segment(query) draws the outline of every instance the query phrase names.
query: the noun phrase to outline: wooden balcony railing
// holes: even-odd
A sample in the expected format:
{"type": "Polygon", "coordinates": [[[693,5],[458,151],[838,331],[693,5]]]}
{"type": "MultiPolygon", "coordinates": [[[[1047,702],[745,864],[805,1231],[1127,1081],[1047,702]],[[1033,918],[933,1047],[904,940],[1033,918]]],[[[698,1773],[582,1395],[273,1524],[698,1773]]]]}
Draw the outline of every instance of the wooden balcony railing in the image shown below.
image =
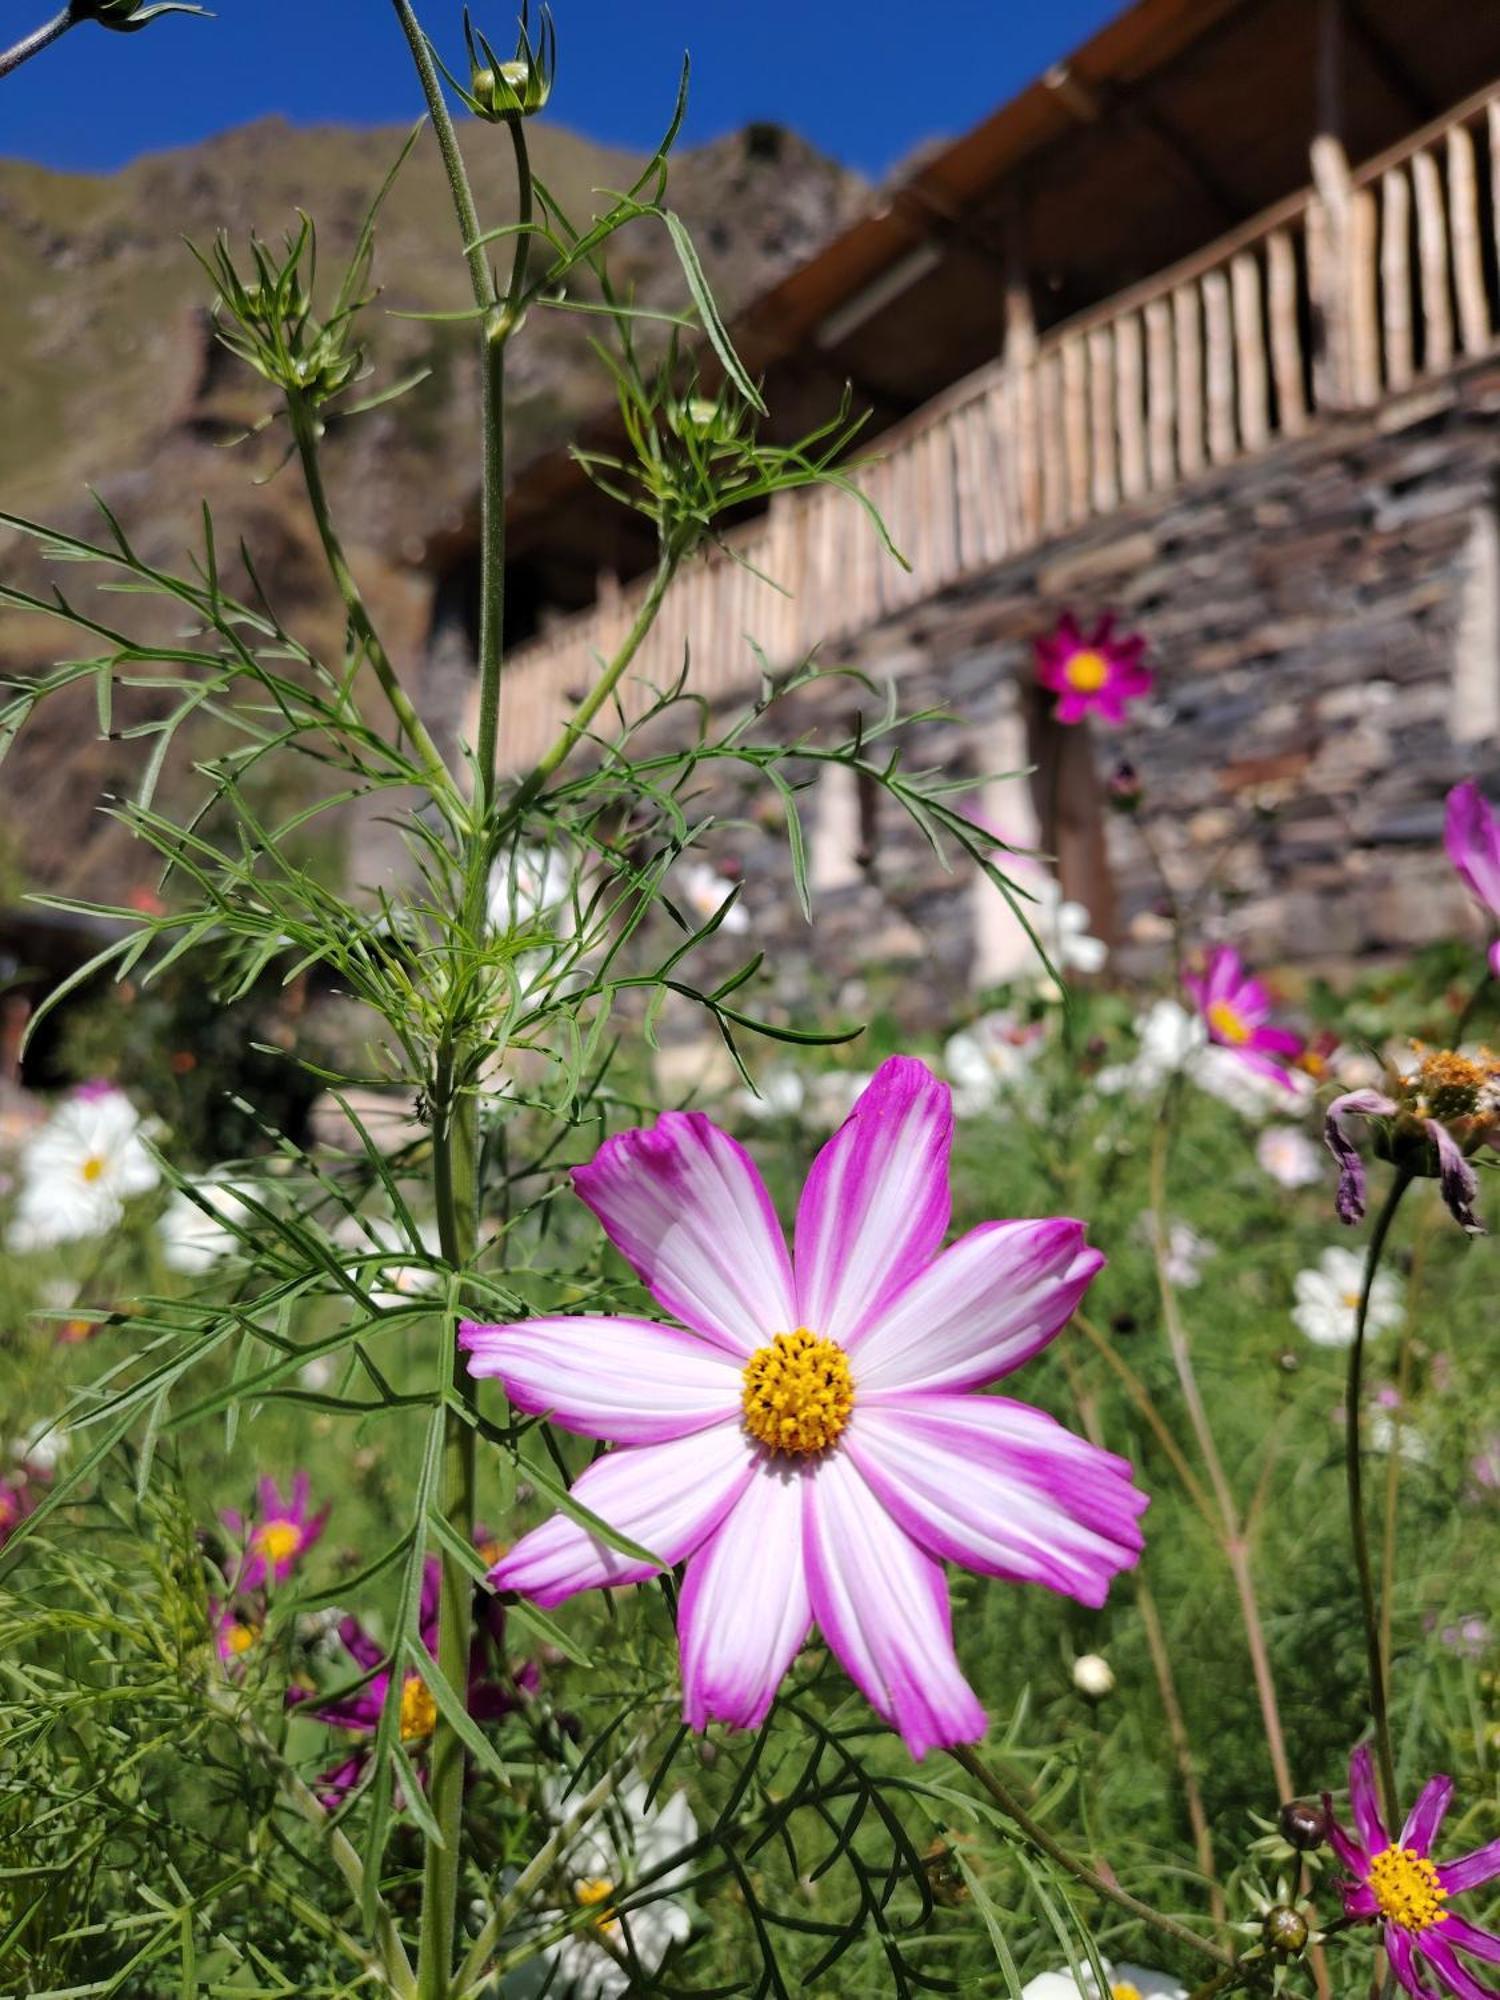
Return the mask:
{"type": "MultiPolygon", "coordinates": [[[[728,536],[729,553],[714,549],[676,582],[622,696],[628,713],[646,705],[644,683],[665,684],[689,657],[691,688],[710,699],[756,685],[763,655],[775,670],[1075,527],[1305,432],[1326,413],[1370,407],[1496,348],[1500,333],[1500,82],[1351,175],[1336,147],[1314,154],[1317,182],[1199,253],[1045,335],[1032,351],[988,364],[880,439],[878,457],[857,475],[912,567],[904,571],[885,554],[862,511],[832,488],[779,496],[762,518],[728,536]]],[[[630,626],[644,586],[631,585],[516,650],[507,671],[503,739],[507,764],[523,767],[539,754],[630,626]]]]}

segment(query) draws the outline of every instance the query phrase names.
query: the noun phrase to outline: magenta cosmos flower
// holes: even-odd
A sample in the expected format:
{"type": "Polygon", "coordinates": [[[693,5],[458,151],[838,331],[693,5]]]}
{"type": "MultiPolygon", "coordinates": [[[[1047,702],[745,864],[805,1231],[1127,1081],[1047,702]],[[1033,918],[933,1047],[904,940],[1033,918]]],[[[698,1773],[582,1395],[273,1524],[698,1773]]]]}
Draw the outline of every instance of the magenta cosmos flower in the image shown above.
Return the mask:
{"type": "Polygon", "coordinates": [[[1124,725],[1126,703],[1148,694],[1153,684],[1153,673],[1142,661],[1146,641],[1139,635],[1116,637],[1114,616],[1101,617],[1091,633],[1085,634],[1071,613],[1064,615],[1053,632],[1035,642],[1037,681],[1057,696],[1056,719],[1066,725],[1084,720],[1092,711],[1113,726],[1124,725]]]}
{"type": "MultiPolygon", "coordinates": [[[[1445,818],[1445,846],[1449,858],[1467,888],[1495,922],[1500,925],[1500,821],[1473,781],[1455,787],[1447,796],[1445,818]]],[[[1489,960],[1491,970],[1500,977],[1500,937],[1490,945],[1489,960]]]]}
{"type": "Polygon", "coordinates": [[[1451,1897],[1500,1877],[1500,1840],[1448,1863],[1434,1863],[1429,1854],[1453,1791],[1452,1779],[1435,1775],[1425,1785],[1395,1842],[1386,1831],[1378,1806],[1369,1747],[1361,1745],[1350,1761],[1350,1801],[1359,1841],[1352,1839],[1333,1818],[1331,1798],[1324,1794],[1329,1843],[1354,1880],[1341,1889],[1347,1916],[1383,1924],[1383,1943],[1399,1983],[1417,2000],[1430,2000],[1427,1970],[1461,2000],[1493,2000],[1493,1990],[1477,1981],[1455,1956],[1455,1949],[1490,1963],[1500,1963],[1500,1936],[1472,1924],[1447,1906],[1451,1897]]]}
{"type": "MultiPolygon", "coordinates": [[[[577,1190],[676,1326],[635,1318],[584,1315],[459,1330],[473,1374],[499,1377],[516,1407],[620,1446],[583,1472],[573,1493],[606,1524],[686,1572],[678,1605],[686,1721],[757,1725],[813,1623],[876,1710],[899,1729],[913,1755],[982,1736],[986,1717],[955,1660],[943,1560],[1102,1603],[1112,1575],[1137,1559],[1144,1499],[1127,1466],[1022,1403],[968,1393],[1011,1372],[1059,1333],[1103,1261],[1075,1220],[988,1222],[941,1251],[950,1213],[951,1093],[920,1061],[896,1057],[883,1065],[814,1163],[801,1196],[790,1257],[770,1199],[749,1154],[701,1113],[675,1113],[611,1139],[574,1178],[577,1190]]],[[[491,1572],[491,1582],[550,1606],[585,1588],[640,1582],[655,1573],[560,1513],[521,1540],[491,1572]]]]}
{"type": "Polygon", "coordinates": [[[1302,1039],[1295,1032],[1270,1024],[1272,1002],[1265,986],[1247,970],[1234,948],[1218,947],[1209,954],[1202,974],[1185,974],[1183,984],[1198,1008],[1211,1040],[1231,1050],[1250,1070],[1294,1092],[1298,1086],[1286,1065],[1302,1051],[1302,1039]]]}
{"type": "Polygon", "coordinates": [[[330,1508],[309,1515],[310,1479],[305,1471],[296,1472],[287,1495],[282,1495],[277,1481],[262,1477],[257,1486],[257,1518],[251,1527],[236,1510],[226,1510],[220,1517],[225,1527],[242,1541],[244,1554],[232,1581],[232,1589],[251,1591],[264,1588],[269,1582],[282,1583],[289,1577],[300,1558],[320,1539],[330,1508]]]}

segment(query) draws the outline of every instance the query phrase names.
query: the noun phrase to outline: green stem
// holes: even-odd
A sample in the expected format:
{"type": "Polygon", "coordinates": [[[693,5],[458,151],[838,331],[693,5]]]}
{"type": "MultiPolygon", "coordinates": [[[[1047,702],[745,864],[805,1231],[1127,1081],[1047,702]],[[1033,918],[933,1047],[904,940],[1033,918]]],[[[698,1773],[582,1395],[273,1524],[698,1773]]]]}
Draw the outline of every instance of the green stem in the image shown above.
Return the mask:
{"type": "Polygon", "coordinates": [[[1371,1234],[1356,1315],[1355,1336],[1350,1352],[1345,1404],[1345,1460],[1351,1529],[1368,1657],[1371,1705],[1383,1800],[1388,1826],[1399,1824],[1395,1767],[1382,1656],[1381,1629],[1364,1509],[1360,1431],[1365,1333],[1371,1294],[1391,1225],[1413,1176],[1398,1168],[1371,1234]]]}
{"type": "Polygon", "coordinates": [[[483,246],[478,243],[482,230],[458,140],[432,54],[409,0],[392,0],[398,19],[408,42],[432,120],[458,220],[476,304],[484,309],[496,303],[497,293],[483,246]]]}
{"type": "Polygon", "coordinates": [[[1144,1903],[1064,1848],[1025,1808],[971,1746],[961,1745],[950,1751],[957,1762],[985,1790],[1028,1840],[1083,1885],[1165,1936],[1198,1952],[1226,1970],[1234,1968],[1233,1955],[1178,1921],[1144,1903]]]}
{"type": "Polygon", "coordinates": [[[420,758],[435,800],[445,805],[453,801],[454,787],[448,768],[404,688],[377,633],[334,526],[319,459],[317,424],[313,410],[300,393],[289,391],[287,401],[291,429],[311,507],[327,563],[342,598],[351,627],[369,661],[394,716],[420,758]]]}
{"type": "Polygon", "coordinates": [[[76,22],[70,5],[63,8],[58,15],[0,54],[0,77],[8,75],[62,36],[76,22]]]}

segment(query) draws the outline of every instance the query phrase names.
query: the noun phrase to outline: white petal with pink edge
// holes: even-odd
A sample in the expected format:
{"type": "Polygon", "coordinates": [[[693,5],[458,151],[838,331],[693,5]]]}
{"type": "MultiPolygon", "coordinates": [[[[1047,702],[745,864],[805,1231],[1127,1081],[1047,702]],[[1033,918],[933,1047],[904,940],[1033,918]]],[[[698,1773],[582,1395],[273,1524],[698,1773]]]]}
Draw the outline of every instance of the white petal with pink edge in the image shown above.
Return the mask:
{"type": "Polygon", "coordinates": [[[522,1538],[490,1573],[495,1588],[517,1591],[545,1609],[582,1590],[639,1582],[685,1559],[697,1548],[744,1491],[756,1463],[756,1453],[737,1423],[728,1423],[655,1445],[622,1448],[594,1462],[572,1485],[573,1498],[621,1534],[660,1557],[660,1565],[644,1564],[610,1545],[595,1532],[561,1512],[522,1538]]]}
{"type": "Polygon", "coordinates": [[[630,1445],[660,1442],[725,1421],[739,1413],[742,1372],[736,1361],[698,1336],[652,1322],[618,1317],[584,1315],[530,1320],[502,1327],[462,1323],[458,1336],[473,1376],[500,1378],[513,1404],[530,1414],[548,1415],[565,1429],[630,1445]]]}
{"type": "Polygon", "coordinates": [[[842,1127],[819,1152],[804,1187],[796,1218],[795,1253],[799,1323],[846,1346],[884,1301],[893,1296],[935,1255],[946,1231],[951,1210],[948,1170],[953,1124],[950,1089],[917,1060],[897,1056],[882,1064],[842,1127]]]}
{"type": "Polygon", "coordinates": [[[654,1128],[629,1130],[605,1142],[591,1163],[574,1171],[574,1187],[657,1300],[670,1314],[744,1358],[778,1332],[797,1326],[790,1259],[770,1197],[748,1152],[701,1113],[663,1113],[654,1128]]]}
{"type": "Polygon", "coordinates": [[[803,1497],[806,1475],[801,1466],[760,1455],[749,1484],[709,1538],[688,1562],[679,1603],[678,1625],[686,1722],[698,1730],[715,1720],[746,1728],[755,1727],[766,1715],[779,1684],[808,1633],[811,1617],[802,1546],[803,1497]]]}
{"type": "Polygon", "coordinates": [[[919,1759],[930,1749],[979,1740],[987,1727],[984,1711],[963,1676],[954,1653],[944,1570],[891,1517],[849,1456],[837,1450],[819,1461],[809,1481],[806,1514],[806,1557],[813,1616],[830,1647],[877,1712],[896,1726],[912,1756],[919,1759]]]}
{"type": "Polygon", "coordinates": [[[858,1397],[913,1390],[955,1390],[980,1386],[1013,1370],[1050,1341],[1067,1321],[1105,1258],[1084,1242],[1084,1224],[1067,1218],[982,1224],[934,1259],[849,1346],[858,1397]]]}
{"type": "Polygon", "coordinates": [[[1148,1500],[1131,1482],[1130,1464],[1073,1435],[1043,1412],[1006,1399],[983,1396],[913,1396],[905,1401],[856,1407],[842,1444],[892,1518],[933,1555],[982,1573],[1047,1586],[1095,1607],[1104,1602],[1112,1576],[1135,1563],[1144,1542],[1137,1521],[1148,1500]]]}

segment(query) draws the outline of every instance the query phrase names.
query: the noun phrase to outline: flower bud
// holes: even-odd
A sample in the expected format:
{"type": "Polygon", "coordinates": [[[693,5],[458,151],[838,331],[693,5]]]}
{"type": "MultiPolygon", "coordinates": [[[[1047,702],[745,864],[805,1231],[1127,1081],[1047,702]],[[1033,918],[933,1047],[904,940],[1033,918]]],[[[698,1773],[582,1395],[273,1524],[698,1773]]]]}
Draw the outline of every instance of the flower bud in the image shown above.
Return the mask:
{"type": "Polygon", "coordinates": [[[1142,802],[1144,790],[1137,769],[1127,760],[1121,760],[1110,774],[1105,787],[1107,800],[1112,809],[1124,815],[1135,814],[1142,802]]]}
{"type": "Polygon", "coordinates": [[[1296,1956],[1306,1948],[1309,1940],[1309,1926],[1305,1915],[1297,1908],[1287,1905],[1276,1905],[1266,1911],[1262,1924],[1262,1940],[1268,1950],[1282,1957],[1296,1956]]]}
{"type": "Polygon", "coordinates": [[[1072,1678],[1076,1689],[1090,1700],[1102,1700],[1114,1690],[1117,1680],[1105,1657],[1095,1654],[1086,1654],[1074,1660],[1072,1678]]]}
{"type": "Polygon", "coordinates": [[[1285,1803],[1281,1808],[1278,1820],[1279,1830],[1287,1843],[1301,1852],[1309,1852],[1319,1847],[1326,1838],[1326,1819],[1321,1808],[1307,1801],[1295,1800],[1285,1803]]]}
{"type": "Polygon", "coordinates": [[[69,15],[72,24],[89,19],[103,27],[120,32],[136,32],[158,17],[173,13],[202,15],[205,10],[187,0],[157,0],[156,4],[146,4],[146,0],[70,0],[69,15]]]}
{"type": "Polygon", "coordinates": [[[528,117],[543,108],[550,97],[556,57],[555,33],[549,13],[543,9],[537,42],[532,42],[524,9],[515,56],[509,60],[500,60],[488,40],[465,22],[471,66],[469,91],[462,93],[473,114],[489,122],[528,117]]]}

